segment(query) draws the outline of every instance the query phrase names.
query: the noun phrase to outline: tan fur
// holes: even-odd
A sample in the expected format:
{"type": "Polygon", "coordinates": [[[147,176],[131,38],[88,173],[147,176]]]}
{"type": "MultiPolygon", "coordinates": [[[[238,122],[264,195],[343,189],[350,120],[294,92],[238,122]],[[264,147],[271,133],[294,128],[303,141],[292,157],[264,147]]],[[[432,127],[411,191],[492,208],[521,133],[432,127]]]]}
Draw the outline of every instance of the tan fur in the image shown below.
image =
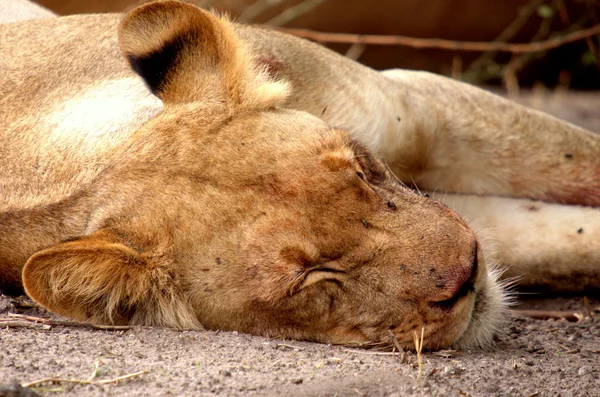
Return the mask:
{"type": "MultiPolygon", "coordinates": [[[[336,343],[391,344],[390,329],[404,346],[412,346],[412,333],[423,326],[428,347],[439,348],[457,343],[463,346],[487,346],[503,314],[502,295],[488,275],[474,233],[450,209],[415,194],[398,183],[383,164],[347,134],[306,113],[279,108],[288,95],[288,84],[273,81],[235,34],[232,24],[194,7],[174,2],[148,4],[128,14],[119,27],[120,48],[163,104],[147,102],[146,120],[114,124],[113,129],[85,130],[78,124],[87,102],[102,104],[97,112],[119,112],[101,92],[110,79],[125,84],[133,75],[113,58],[106,61],[115,69],[95,87],[97,68],[87,69],[87,63],[102,61],[96,57],[70,62],[48,49],[28,54],[20,28],[4,27],[1,34],[8,55],[32,65],[12,68],[3,85],[2,177],[4,182],[0,220],[0,269],[3,288],[18,286],[21,268],[24,288],[31,297],[55,313],[98,323],[121,323],[235,330],[251,333],[336,343]],[[73,78],[62,79],[66,65],[74,63],[73,78]],[[41,76],[30,76],[35,64],[45,65],[41,76]]],[[[58,19],[47,23],[46,37],[54,46],[72,40],[71,33],[57,28],[58,19]]],[[[109,36],[101,34],[96,39],[105,43],[109,36]]]]}
{"type": "MultiPolygon", "coordinates": [[[[489,272],[473,231],[451,209],[406,190],[370,151],[350,138],[345,131],[382,156],[403,179],[429,188],[448,177],[445,189],[468,193],[491,193],[549,199],[565,190],[553,180],[546,186],[541,174],[510,184],[524,154],[545,149],[543,141],[533,147],[506,144],[486,158],[500,170],[487,181],[479,165],[468,161],[470,156],[503,140],[504,116],[513,111],[523,122],[512,126],[509,142],[536,125],[536,133],[549,126],[576,142],[572,148],[580,172],[585,182],[595,160],[580,143],[596,139],[586,132],[453,81],[410,72],[377,73],[302,40],[272,32],[232,24],[193,7],[172,1],[143,6],[124,17],[117,42],[118,15],[75,16],[0,27],[0,69],[9,71],[0,82],[0,178],[0,288],[18,288],[22,279],[28,294],[56,313],[94,322],[153,324],[185,328],[233,329],[251,333],[338,343],[391,343],[390,329],[404,346],[412,346],[412,333],[424,325],[427,348],[488,346],[504,318],[506,302],[495,272],[489,272]],[[479,107],[506,108],[489,114],[451,108],[454,98],[479,101],[479,107]],[[159,99],[152,96],[119,53],[119,46],[159,99]],[[337,129],[306,113],[282,108],[282,104],[323,118],[337,129]],[[458,172],[472,172],[476,179],[455,178],[458,172]],[[471,145],[459,144],[465,133],[471,145]]],[[[548,140],[549,148],[560,148],[565,140],[548,140]]],[[[599,198],[593,194],[583,197],[591,203],[599,198]]]]}

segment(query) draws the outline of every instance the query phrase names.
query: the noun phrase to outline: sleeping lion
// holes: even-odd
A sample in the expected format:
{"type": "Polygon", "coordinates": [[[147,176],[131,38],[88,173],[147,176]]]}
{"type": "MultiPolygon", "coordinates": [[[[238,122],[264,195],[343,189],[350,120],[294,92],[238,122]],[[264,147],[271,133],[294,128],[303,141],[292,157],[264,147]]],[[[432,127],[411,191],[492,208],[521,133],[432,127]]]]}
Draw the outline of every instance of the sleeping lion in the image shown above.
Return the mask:
{"type": "Polygon", "coordinates": [[[54,313],[93,323],[156,325],[189,329],[235,330],[252,334],[343,344],[413,347],[413,334],[423,331],[425,349],[488,347],[507,316],[507,278],[525,288],[555,291],[581,291],[600,288],[600,142],[599,136],[460,82],[427,73],[398,70],[376,72],[310,42],[276,32],[236,24],[186,3],[167,1],[144,5],[123,16],[112,14],[54,18],[0,24],[0,289],[6,293],[25,293],[54,313]],[[407,186],[438,193],[418,194],[407,186]]]}

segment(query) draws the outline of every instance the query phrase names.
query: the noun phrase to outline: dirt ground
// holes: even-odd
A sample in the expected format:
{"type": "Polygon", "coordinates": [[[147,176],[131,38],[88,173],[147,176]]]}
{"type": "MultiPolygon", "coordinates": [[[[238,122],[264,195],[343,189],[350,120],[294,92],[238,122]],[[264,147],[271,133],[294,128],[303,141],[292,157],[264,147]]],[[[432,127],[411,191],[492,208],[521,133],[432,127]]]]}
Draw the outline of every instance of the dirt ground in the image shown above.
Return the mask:
{"type": "MultiPolygon", "coordinates": [[[[600,300],[591,297],[545,298],[522,294],[519,309],[565,310],[580,313],[583,319],[576,322],[561,320],[536,320],[515,314],[500,336],[494,351],[445,351],[423,355],[420,381],[417,358],[414,353],[397,354],[294,341],[267,339],[233,332],[187,331],[140,327],[118,330],[100,330],[67,324],[62,326],[58,319],[31,305],[27,300],[0,296],[0,382],[0,396],[64,395],[69,396],[326,396],[391,396],[600,396],[600,300]],[[53,319],[54,325],[35,324],[23,318],[18,319],[23,327],[6,325],[9,312],[53,319]],[[35,383],[31,389],[20,389],[18,385],[34,382],[45,378],[57,378],[70,381],[35,383]]],[[[593,131],[600,132],[600,93],[535,92],[522,94],[518,100],[531,106],[550,112],[593,131]]]]}

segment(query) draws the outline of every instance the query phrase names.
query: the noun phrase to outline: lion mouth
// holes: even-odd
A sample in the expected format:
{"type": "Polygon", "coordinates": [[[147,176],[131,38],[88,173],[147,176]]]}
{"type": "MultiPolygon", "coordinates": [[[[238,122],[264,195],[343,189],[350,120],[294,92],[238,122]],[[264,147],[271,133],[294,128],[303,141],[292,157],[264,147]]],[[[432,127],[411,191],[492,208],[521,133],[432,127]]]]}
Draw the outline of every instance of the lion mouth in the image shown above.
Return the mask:
{"type": "Polygon", "coordinates": [[[449,312],[453,310],[459,302],[471,294],[475,292],[474,283],[474,279],[473,281],[469,281],[462,285],[455,295],[448,299],[440,301],[428,303],[433,307],[440,309],[445,312],[449,312]]]}
{"type": "Polygon", "coordinates": [[[458,302],[459,302],[471,294],[475,292],[475,284],[478,276],[479,268],[478,260],[476,254],[474,259],[470,274],[468,275],[466,279],[453,295],[449,298],[441,301],[429,302],[430,306],[435,308],[440,309],[445,312],[451,312],[458,302]]]}

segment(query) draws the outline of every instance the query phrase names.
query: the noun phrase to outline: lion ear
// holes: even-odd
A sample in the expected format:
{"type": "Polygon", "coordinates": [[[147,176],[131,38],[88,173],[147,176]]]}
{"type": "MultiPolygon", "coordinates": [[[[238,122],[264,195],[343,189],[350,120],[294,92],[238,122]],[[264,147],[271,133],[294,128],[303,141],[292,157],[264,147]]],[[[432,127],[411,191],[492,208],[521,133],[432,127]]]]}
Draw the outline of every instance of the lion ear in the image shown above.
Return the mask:
{"type": "Polygon", "coordinates": [[[174,274],[166,263],[153,263],[148,256],[129,247],[109,232],[101,230],[95,234],[47,248],[36,253],[29,258],[23,270],[23,284],[28,295],[50,311],[81,321],[109,324],[133,324],[156,325],[185,328],[196,328],[200,327],[177,286],[174,274]]]}
{"type": "Polygon", "coordinates": [[[267,72],[257,69],[251,57],[237,36],[231,23],[195,6],[175,1],[166,1],[146,4],[135,9],[124,17],[119,29],[119,38],[121,50],[133,68],[144,80],[153,93],[167,104],[212,100],[239,106],[254,107],[270,107],[280,105],[286,98],[288,91],[287,84],[271,81],[267,72]]]}

